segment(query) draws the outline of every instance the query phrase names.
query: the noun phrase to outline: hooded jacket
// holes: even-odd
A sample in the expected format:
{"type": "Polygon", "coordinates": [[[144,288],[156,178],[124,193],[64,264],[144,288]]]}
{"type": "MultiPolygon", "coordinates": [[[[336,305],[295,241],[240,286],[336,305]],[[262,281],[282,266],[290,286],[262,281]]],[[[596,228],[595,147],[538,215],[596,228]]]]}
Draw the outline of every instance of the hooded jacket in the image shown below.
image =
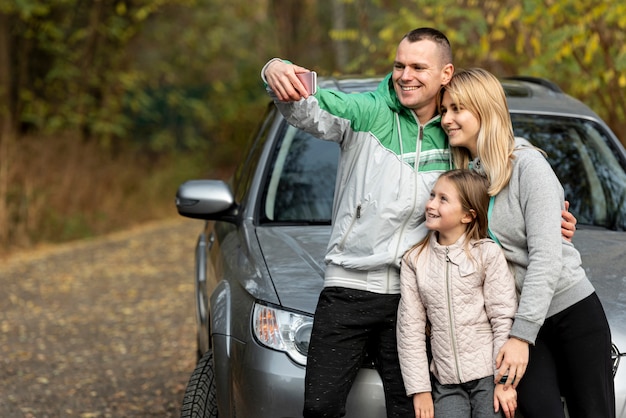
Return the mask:
{"type": "Polygon", "coordinates": [[[324,286],[336,286],[387,294],[399,294],[399,264],[404,252],[425,236],[424,207],[435,181],[442,172],[450,169],[451,164],[447,138],[440,125],[440,116],[436,116],[425,125],[421,125],[413,111],[401,105],[396,95],[390,74],[381,81],[376,91],[350,94],[326,89],[318,89],[316,94],[296,102],[280,102],[271,89],[267,89],[280,111],[289,123],[319,138],[339,143],[341,151],[334,198],[331,234],[325,258],[327,265],[324,286]]]}
{"type": "Polygon", "coordinates": [[[501,248],[489,239],[470,241],[466,249],[464,235],[451,246],[443,246],[437,243],[436,235],[432,234],[425,248],[418,247],[409,251],[404,257],[401,272],[401,298],[398,310],[397,337],[400,364],[407,395],[431,391],[425,332],[427,320],[431,323],[430,340],[433,358],[430,369],[441,384],[458,384],[494,375],[496,354],[508,338],[517,306],[515,282],[501,248]]]}

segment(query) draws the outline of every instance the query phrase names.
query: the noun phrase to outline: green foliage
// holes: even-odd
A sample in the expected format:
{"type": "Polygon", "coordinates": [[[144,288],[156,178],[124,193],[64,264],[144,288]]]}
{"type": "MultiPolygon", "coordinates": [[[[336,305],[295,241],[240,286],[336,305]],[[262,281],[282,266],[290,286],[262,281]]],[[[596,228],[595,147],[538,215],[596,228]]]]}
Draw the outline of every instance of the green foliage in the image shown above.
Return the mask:
{"type": "Polygon", "coordinates": [[[143,34],[130,47],[136,74],[143,74],[128,80],[134,82],[127,96],[126,107],[134,125],[129,131],[132,137],[145,143],[154,151],[165,151],[178,148],[186,149],[217,144],[221,147],[236,148],[238,144],[236,138],[229,137],[233,126],[249,127],[257,122],[257,113],[266,99],[258,75],[259,68],[267,57],[263,52],[262,39],[255,34],[263,23],[258,16],[258,10],[225,0],[203,0],[196,2],[193,8],[165,8],[149,22],[143,34]],[[151,49],[150,45],[164,45],[158,52],[151,49]],[[255,22],[255,24],[243,25],[238,22],[255,22]]]}
{"type": "Polygon", "coordinates": [[[626,86],[626,6],[618,2],[566,0],[555,1],[535,0],[515,1],[439,0],[335,1],[321,4],[305,1],[298,10],[286,10],[287,1],[274,0],[252,6],[243,1],[219,0],[103,0],[94,3],[71,0],[52,2],[32,0],[1,1],[0,9],[16,18],[13,23],[16,45],[16,69],[24,69],[17,80],[17,114],[19,121],[34,130],[49,133],[73,130],[114,149],[116,141],[134,141],[156,152],[195,147],[203,143],[233,142],[222,135],[230,133],[229,124],[252,125],[265,97],[257,77],[260,66],[283,46],[292,50],[287,38],[302,43],[296,49],[306,53],[288,57],[308,65],[307,54],[318,58],[319,72],[360,73],[383,73],[389,70],[398,39],[412,28],[429,25],[443,30],[452,42],[457,67],[484,66],[500,75],[523,73],[551,78],[569,92],[587,102],[613,124],[625,121],[624,103],[617,93],[626,86]],[[276,33],[274,22],[286,21],[299,13],[306,26],[289,28],[294,33],[276,33]],[[326,61],[331,54],[324,46],[343,43],[351,47],[342,50],[350,60],[326,61]],[[314,17],[333,16],[332,24],[320,24],[314,17]],[[314,46],[303,35],[320,38],[314,46]],[[337,10],[343,10],[341,26],[336,18],[337,10]],[[301,13],[311,13],[310,20],[301,13]],[[31,53],[17,53],[24,48],[31,53]]]}
{"type": "Polygon", "coordinates": [[[483,1],[473,0],[411,0],[391,4],[397,12],[377,13],[384,22],[375,39],[368,33],[362,33],[362,39],[367,41],[368,48],[362,50],[354,62],[360,65],[369,62],[379,72],[386,72],[395,53],[395,46],[402,35],[412,28],[423,26],[434,27],[444,32],[452,43],[456,68],[482,66],[501,76],[520,74],[550,78],[570,94],[585,102],[603,117],[619,136],[626,130],[626,97],[622,93],[626,85],[626,5],[622,2],[566,0],[483,1]]]}
{"type": "MultiPolygon", "coordinates": [[[[333,0],[327,2],[278,0],[105,0],[89,2],[77,0],[0,0],[0,14],[8,36],[9,62],[0,62],[0,125],[12,121],[16,137],[0,137],[0,221],[12,228],[9,235],[0,230],[0,240],[35,241],[44,224],[50,226],[46,239],[55,235],[60,239],[95,234],[123,224],[125,219],[145,219],[137,203],[170,201],[177,183],[194,176],[228,176],[263,111],[267,98],[258,74],[261,67],[272,56],[284,57],[325,74],[381,74],[389,72],[399,38],[414,27],[429,26],[444,31],[452,43],[456,68],[482,66],[500,76],[523,74],[549,78],[596,110],[618,134],[626,131],[626,18],[626,4],[597,0],[333,0]],[[116,178],[106,185],[108,204],[96,206],[88,190],[90,182],[81,183],[76,179],[104,180],[86,164],[78,164],[82,157],[116,168],[108,172],[116,178]],[[60,154],[40,163],[47,167],[64,158],[57,170],[68,170],[62,182],[48,187],[36,177],[34,161],[45,158],[37,147],[31,149],[34,137],[46,142],[46,151],[60,154]],[[77,144],[75,151],[68,151],[71,143],[77,144]],[[134,164],[125,158],[142,160],[134,164]]],[[[152,210],[148,217],[174,210],[170,206],[166,211],[152,210]]]]}
{"type": "Polygon", "coordinates": [[[263,7],[250,7],[249,2],[217,0],[101,0],[97,2],[83,2],[78,0],[48,1],[0,1],[0,17],[6,16],[10,61],[0,65],[12,79],[0,79],[0,92],[7,88],[12,101],[3,103],[5,112],[13,117],[16,141],[7,136],[0,139],[5,151],[0,157],[0,218],[5,220],[0,236],[0,244],[24,245],[41,240],[64,240],[98,233],[165,213],[174,214],[171,204],[177,185],[192,176],[228,176],[267,99],[257,72],[274,47],[257,33],[270,25],[263,7]],[[50,191],[40,182],[47,177],[36,177],[32,169],[35,160],[52,172],[63,173],[64,180],[50,184],[50,191]],[[106,205],[94,196],[99,190],[91,187],[105,171],[114,177],[107,181],[106,205]],[[32,145],[33,137],[55,142],[44,149],[50,160],[44,162],[40,150],[32,145]],[[155,204],[150,210],[140,209],[147,201],[155,204]],[[141,158],[141,162],[128,163],[127,158],[141,158]],[[72,141],[76,148],[68,153],[72,141]],[[163,212],[164,201],[169,209],[163,212]]]}

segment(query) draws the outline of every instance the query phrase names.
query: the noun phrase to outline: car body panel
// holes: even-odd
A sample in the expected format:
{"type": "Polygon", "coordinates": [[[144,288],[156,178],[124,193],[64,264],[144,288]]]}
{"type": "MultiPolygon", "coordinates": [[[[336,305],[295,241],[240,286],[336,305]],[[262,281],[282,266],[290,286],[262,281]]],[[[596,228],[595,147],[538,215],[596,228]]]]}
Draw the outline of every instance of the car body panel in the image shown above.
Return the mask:
{"type": "Polygon", "coordinates": [[[602,228],[597,228],[581,226],[576,232],[573,242],[581,254],[583,266],[599,297],[606,313],[611,330],[611,335],[613,343],[621,352],[620,364],[614,377],[616,404],[616,417],[621,418],[626,417],[626,281],[626,233],[622,231],[608,231],[602,228]]]}
{"type": "Polygon", "coordinates": [[[581,254],[582,264],[600,299],[607,315],[610,325],[613,340],[622,350],[626,349],[626,232],[610,231],[604,229],[581,226],[576,232],[573,240],[574,244],[581,254]]]}
{"type": "MultiPolygon", "coordinates": [[[[255,418],[294,418],[301,417],[304,397],[304,388],[303,384],[304,372],[302,367],[293,363],[282,353],[264,348],[253,342],[243,343],[235,340],[231,345],[231,355],[228,362],[233,367],[230,371],[233,385],[224,388],[231,393],[218,393],[220,398],[230,399],[230,402],[221,404],[220,412],[231,409],[231,416],[255,418]]],[[[363,369],[358,375],[347,403],[348,417],[355,418],[385,418],[384,396],[380,379],[376,371],[371,369],[363,369]]]]}
{"type": "Polygon", "coordinates": [[[622,360],[622,365],[618,369],[616,374],[614,377],[615,386],[616,404],[616,418],[622,418],[626,417],[626,365],[622,360]]]}
{"type": "Polygon", "coordinates": [[[330,226],[284,226],[280,227],[257,227],[257,235],[280,301],[282,306],[312,314],[314,313],[318,294],[322,291],[325,266],[323,260],[330,234],[330,226]]]}
{"type": "MultiPolygon", "coordinates": [[[[255,281],[237,280],[231,285],[229,280],[223,280],[218,283],[211,297],[211,337],[215,359],[215,371],[217,383],[217,395],[220,414],[224,411],[231,411],[227,416],[263,418],[286,417],[298,417],[302,415],[305,367],[294,362],[284,353],[261,346],[250,333],[251,314],[255,300],[249,292],[254,286],[255,281]]],[[[376,371],[371,369],[361,369],[348,403],[351,418],[384,418],[384,396],[380,379],[376,371]]],[[[316,289],[301,288],[302,295],[314,301],[321,288],[321,282],[318,276],[316,289]]],[[[282,294],[285,299],[290,300],[291,295],[282,294]]],[[[317,253],[320,257],[324,252],[318,250],[317,253]]],[[[286,269],[284,273],[293,278],[286,269]]],[[[297,300],[293,298],[292,303],[297,304],[297,300]]],[[[306,284],[308,280],[301,280],[306,284]]]]}

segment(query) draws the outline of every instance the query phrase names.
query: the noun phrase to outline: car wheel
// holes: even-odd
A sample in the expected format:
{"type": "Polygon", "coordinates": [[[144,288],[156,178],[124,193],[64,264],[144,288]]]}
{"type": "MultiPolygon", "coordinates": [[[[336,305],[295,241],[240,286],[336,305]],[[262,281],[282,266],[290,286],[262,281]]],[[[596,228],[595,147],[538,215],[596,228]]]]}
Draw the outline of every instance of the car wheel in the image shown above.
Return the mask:
{"type": "Polygon", "coordinates": [[[205,353],[197,364],[188,382],[182,403],[181,412],[181,418],[218,418],[216,391],[213,356],[212,349],[205,353]]]}

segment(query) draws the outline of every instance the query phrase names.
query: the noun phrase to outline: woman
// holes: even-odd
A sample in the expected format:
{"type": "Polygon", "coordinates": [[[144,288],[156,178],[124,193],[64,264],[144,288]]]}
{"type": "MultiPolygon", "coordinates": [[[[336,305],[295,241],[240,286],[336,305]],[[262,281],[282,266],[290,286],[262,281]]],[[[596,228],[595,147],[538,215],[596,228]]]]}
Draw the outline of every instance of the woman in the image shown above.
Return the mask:
{"type": "Polygon", "coordinates": [[[469,167],[485,175],[490,183],[491,208],[489,222],[490,236],[501,245],[515,277],[519,303],[509,339],[500,350],[497,359],[499,370],[496,381],[508,374],[507,383],[518,389],[519,408],[525,417],[564,417],[560,394],[565,395],[570,417],[615,417],[615,399],[611,367],[611,340],[609,327],[603,309],[592,285],[587,278],[578,251],[561,236],[560,219],[564,199],[562,186],[541,152],[524,140],[515,139],[504,92],[500,83],[493,75],[482,69],[458,71],[444,90],[441,103],[442,125],[448,135],[453,151],[455,167],[469,167]]]}

